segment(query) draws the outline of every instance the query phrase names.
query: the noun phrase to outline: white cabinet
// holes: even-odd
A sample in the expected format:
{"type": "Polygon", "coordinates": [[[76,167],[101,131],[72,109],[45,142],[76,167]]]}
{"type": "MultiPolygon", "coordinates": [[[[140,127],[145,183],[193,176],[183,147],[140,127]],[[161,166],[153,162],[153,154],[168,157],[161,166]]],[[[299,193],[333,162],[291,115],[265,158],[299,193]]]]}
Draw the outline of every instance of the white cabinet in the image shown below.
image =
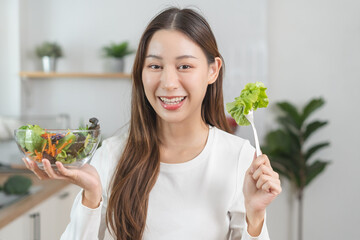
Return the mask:
{"type": "Polygon", "coordinates": [[[0,230],[0,240],[45,240],[60,239],[60,237],[70,220],[70,213],[73,201],[80,190],[80,188],[74,185],[70,185],[65,188],[18,218],[0,230]]]}
{"type": "Polygon", "coordinates": [[[41,238],[42,240],[53,239],[60,239],[61,234],[63,233],[66,227],[70,220],[70,213],[73,202],[80,189],[78,186],[70,185],[65,189],[56,194],[42,204],[38,206],[40,214],[40,226],[41,238]]]}
{"type": "Polygon", "coordinates": [[[27,213],[26,216],[24,215],[20,217],[13,221],[5,227],[1,229],[0,234],[0,240],[13,240],[32,239],[29,237],[30,231],[30,229],[32,222],[27,213]]]}

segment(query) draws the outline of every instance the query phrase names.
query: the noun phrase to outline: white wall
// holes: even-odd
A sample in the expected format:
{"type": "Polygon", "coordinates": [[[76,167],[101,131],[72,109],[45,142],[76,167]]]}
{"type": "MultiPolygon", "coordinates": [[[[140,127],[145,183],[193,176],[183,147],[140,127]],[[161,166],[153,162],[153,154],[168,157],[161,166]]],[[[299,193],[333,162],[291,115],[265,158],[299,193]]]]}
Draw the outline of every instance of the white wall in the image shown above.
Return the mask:
{"type": "MultiPolygon", "coordinates": [[[[56,1],[39,0],[35,1],[22,1],[21,30],[22,35],[21,68],[24,71],[40,70],[39,61],[35,55],[34,47],[46,40],[58,42],[63,48],[65,56],[58,63],[58,72],[103,72],[105,61],[102,57],[101,47],[113,41],[129,40],[131,47],[136,48],[140,37],[150,19],[158,12],[164,8],[173,5],[182,7],[187,6],[193,6],[198,7],[209,21],[217,38],[218,44],[226,63],[225,100],[230,101],[237,96],[245,83],[249,81],[266,81],[266,1],[232,0],[220,4],[215,0],[207,1],[203,0],[191,1],[126,1],[108,0],[104,1],[86,0],[70,1],[72,0],[56,1]]],[[[30,96],[26,101],[25,111],[29,114],[43,114],[70,113],[73,127],[77,127],[81,118],[85,120],[93,116],[97,116],[101,122],[104,135],[109,136],[130,118],[130,80],[78,79],[48,79],[44,80],[31,80],[28,89],[30,96]]],[[[134,56],[126,57],[126,72],[130,72],[134,56]]],[[[250,132],[243,131],[243,136],[250,136],[250,132]]],[[[260,133],[262,127],[263,123],[259,122],[260,133]]]]}
{"type": "Polygon", "coordinates": [[[18,74],[20,67],[19,33],[19,2],[16,0],[11,1],[9,0],[0,1],[0,48],[1,52],[0,57],[0,114],[7,115],[18,115],[20,112],[20,82],[18,76],[18,74]]]}
{"type": "MultiPolygon", "coordinates": [[[[290,100],[300,106],[313,97],[322,96],[326,101],[325,107],[314,115],[316,119],[329,120],[329,125],[311,138],[312,142],[327,140],[331,141],[331,147],[315,156],[333,162],[319,178],[314,180],[305,192],[304,231],[304,239],[358,239],[358,225],[360,221],[360,209],[359,205],[360,193],[360,175],[358,170],[360,166],[360,159],[358,154],[360,126],[358,120],[360,116],[358,105],[358,93],[360,86],[360,2],[356,0],[299,0],[295,1],[279,0],[270,0],[268,4],[269,73],[269,93],[271,101],[290,100]]],[[[269,222],[273,238],[281,240],[296,239],[291,237],[289,231],[296,230],[296,221],[290,226],[292,219],[288,216],[296,217],[296,208],[292,209],[288,202],[289,189],[285,187],[284,192],[269,210],[269,215],[277,218],[276,222],[269,222]]],[[[273,124],[269,121],[268,126],[273,124]]]]}

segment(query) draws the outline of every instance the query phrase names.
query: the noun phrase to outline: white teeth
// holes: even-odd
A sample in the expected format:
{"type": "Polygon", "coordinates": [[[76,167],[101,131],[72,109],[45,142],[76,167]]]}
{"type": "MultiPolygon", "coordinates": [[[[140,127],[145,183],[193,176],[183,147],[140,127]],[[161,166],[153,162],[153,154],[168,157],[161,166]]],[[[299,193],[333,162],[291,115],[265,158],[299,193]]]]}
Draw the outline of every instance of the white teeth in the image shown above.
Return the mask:
{"type": "Polygon", "coordinates": [[[167,104],[177,104],[181,102],[181,101],[185,99],[185,97],[179,97],[168,99],[170,98],[160,97],[161,101],[162,101],[167,104]]]}

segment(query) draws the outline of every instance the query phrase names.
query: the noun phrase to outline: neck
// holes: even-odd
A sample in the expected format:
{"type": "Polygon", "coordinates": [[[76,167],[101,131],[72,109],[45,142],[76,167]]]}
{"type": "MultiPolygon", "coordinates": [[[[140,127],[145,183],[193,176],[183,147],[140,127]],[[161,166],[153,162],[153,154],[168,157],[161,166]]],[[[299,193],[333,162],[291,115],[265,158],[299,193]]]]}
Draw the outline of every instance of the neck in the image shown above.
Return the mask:
{"type": "Polygon", "coordinates": [[[208,125],[200,118],[196,119],[198,120],[185,122],[175,123],[166,123],[162,121],[158,121],[159,123],[159,134],[161,142],[161,145],[168,148],[175,147],[179,149],[184,148],[191,146],[197,145],[205,140],[205,142],[208,134],[208,125]]]}

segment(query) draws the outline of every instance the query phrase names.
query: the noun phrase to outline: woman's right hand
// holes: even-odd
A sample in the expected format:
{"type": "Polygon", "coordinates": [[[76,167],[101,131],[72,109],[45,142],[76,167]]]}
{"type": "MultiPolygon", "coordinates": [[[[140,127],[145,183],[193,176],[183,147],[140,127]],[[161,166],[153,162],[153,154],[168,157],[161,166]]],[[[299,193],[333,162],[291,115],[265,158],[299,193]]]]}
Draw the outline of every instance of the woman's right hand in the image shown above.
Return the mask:
{"type": "Polygon", "coordinates": [[[57,161],[56,165],[58,169],[56,172],[52,167],[48,159],[43,159],[44,170],[41,170],[34,161],[27,161],[24,157],[23,160],[27,168],[31,170],[38,178],[42,180],[47,179],[53,179],[64,180],[79,186],[84,189],[83,195],[83,199],[82,204],[90,208],[95,208],[99,206],[102,196],[102,190],[100,178],[96,169],[92,166],[88,164],[84,164],[81,168],[77,169],[68,169],[64,167],[62,163],[57,161]]]}

